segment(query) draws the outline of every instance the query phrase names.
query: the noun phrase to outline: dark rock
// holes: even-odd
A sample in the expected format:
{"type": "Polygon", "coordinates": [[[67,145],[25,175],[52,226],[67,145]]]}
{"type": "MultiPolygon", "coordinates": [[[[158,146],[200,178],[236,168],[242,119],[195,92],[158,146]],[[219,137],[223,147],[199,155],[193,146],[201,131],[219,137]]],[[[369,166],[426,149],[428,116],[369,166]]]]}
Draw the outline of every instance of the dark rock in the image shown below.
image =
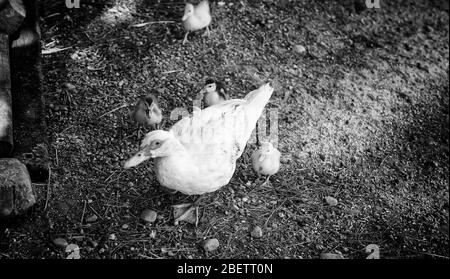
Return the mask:
{"type": "Polygon", "coordinates": [[[12,158],[7,158],[3,159],[0,159],[0,217],[4,217],[12,215],[20,215],[36,203],[36,198],[31,183],[29,174],[25,166],[19,160],[12,158]]]}

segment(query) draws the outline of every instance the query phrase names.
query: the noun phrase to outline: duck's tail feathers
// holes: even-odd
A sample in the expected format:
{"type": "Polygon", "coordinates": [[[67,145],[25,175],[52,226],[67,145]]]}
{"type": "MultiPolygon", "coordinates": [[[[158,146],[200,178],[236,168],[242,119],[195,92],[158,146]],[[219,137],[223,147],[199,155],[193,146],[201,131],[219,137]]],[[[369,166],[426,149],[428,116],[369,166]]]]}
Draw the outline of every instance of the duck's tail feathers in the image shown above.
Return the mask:
{"type": "Polygon", "coordinates": [[[274,90],[270,83],[266,83],[257,89],[247,94],[244,99],[246,100],[246,109],[249,113],[251,126],[252,124],[253,128],[256,123],[255,123],[260,116],[264,109],[264,108],[269,101],[274,90]]]}
{"type": "Polygon", "coordinates": [[[255,108],[259,108],[263,109],[268,102],[274,90],[274,88],[269,84],[271,83],[266,83],[257,89],[247,94],[244,98],[247,102],[248,105],[255,108]]]}

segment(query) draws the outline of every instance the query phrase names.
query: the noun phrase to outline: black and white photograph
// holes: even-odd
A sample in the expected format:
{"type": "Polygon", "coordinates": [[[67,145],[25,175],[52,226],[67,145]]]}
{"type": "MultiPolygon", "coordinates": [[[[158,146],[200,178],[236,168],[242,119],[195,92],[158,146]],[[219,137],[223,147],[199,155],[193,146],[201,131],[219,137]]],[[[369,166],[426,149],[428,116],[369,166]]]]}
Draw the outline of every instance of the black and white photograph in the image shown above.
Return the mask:
{"type": "Polygon", "coordinates": [[[326,259],[359,260],[424,259],[438,261],[449,258],[449,0],[10,0],[0,0],[0,265],[12,259],[49,260],[140,260],[152,266],[168,262],[168,273],[214,278],[220,274],[249,274],[268,278],[282,271],[279,265],[326,259]]]}

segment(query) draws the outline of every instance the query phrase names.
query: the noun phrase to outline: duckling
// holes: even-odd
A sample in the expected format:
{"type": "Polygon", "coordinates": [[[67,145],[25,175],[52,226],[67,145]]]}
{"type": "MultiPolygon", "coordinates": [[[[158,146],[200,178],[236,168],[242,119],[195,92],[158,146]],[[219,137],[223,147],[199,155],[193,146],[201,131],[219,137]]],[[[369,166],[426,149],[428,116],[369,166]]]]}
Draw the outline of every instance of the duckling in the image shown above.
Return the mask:
{"type": "Polygon", "coordinates": [[[261,142],[261,146],[256,150],[253,153],[251,157],[252,159],[252,164],[254,171],[259,175],[257,176],[263,175],[267,175],[265,183],[269,183],[270,176],[275,174],[279,171],[280,165],[280,159],[281,153],[269,142],[261,142]]]}
{"type": "Polygon", "coordinates": [[[208,79],[205,84],[205,87],[201,90],[199,94],[204,103],[204,108],[221,103],[229,99],[224,86],[221,82],[216,81],[212,79],[208,79]]]}
{"type": "Polygon", "coordinates": [[[162,112],[158,105],[156,97],[152,94],[148,94],[148,95],[140,97],[137,102],[132,113],[134,120],[146,128],[151,128],[154,130],[158,128],[162,120],[162,112]]]}
{"type": "Polygon", "coordinates": [[[183,26],[186,31],[185,38],[184,36],[183,44],[187,43],[187,39],[189,32],[198,30],[202,29],[206,27],[206,31],[204,35],[206,34],[210,36],[209,24],[211,23],[212,18],[210,13],[209,2],[206,0],[202,0],[199,4],[195,6],[190,3],[186,3],[184,14],[182,18],[183,26]]]}

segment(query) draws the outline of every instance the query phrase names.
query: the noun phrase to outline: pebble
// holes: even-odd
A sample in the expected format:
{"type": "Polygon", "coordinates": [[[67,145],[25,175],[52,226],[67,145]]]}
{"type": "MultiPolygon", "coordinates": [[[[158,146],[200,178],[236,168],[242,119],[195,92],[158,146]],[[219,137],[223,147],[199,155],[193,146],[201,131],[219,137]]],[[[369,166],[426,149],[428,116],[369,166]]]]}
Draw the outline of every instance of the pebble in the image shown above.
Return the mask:
{"type": "Polygon", "coordinates": [[[74,244],[71,244],[65,247],[67,248],[65,249],[66,253],[70,253],[69,254],[66,258],[67,259],[80,259],[80,249],[78,245],[74,244]]]}
{"type": "Polygon", "coordinates": [[[296,45],[294,47],[294,51],[297,53],[303,54],[302,53],[306,52],[306,48],[302,45],[296,45]]]}
{"type": "Polygon", "coordinates": [[[73,84],[66,82],[64,85],[67,90],[71,91],[75,91],[76,88],[73,84]]]}
{"type": "Polygon", "coordinates": [[[140,217],[143,221],[147,222],[151,222],[150,223],[155,221],[157,217],[157,212],[154,211],[149,209],[145,209],[141,214],[140,217]]]}
{"type": "Polygon", "coordinates": [[[261,238],[263,235],[262,229],[258,226],[255,226],[251,232],[251,236],[255,238],[261,238]]]}
{"type": "Polygon", "coordinates": [[[210,239],[209,239],[204,242],[203,247],[205,251],[210,252],[215,250],[219,247],[219,243],[218,239],[214,238],[210,239]]]}
{"type": "Polygon", "coordinates": [[[326,196],[325,199],[326,203],[331,206],[336,206],[338,204],[338,200],[335,198],[330,196],[326,196]]]}
{"type": "Polygon", "coordinates": [[[54,245],[55,245],[60,248],[65,248],[68,244],[67,240],[63,238],[57,238],[53,240],[54,245]]]}
{"type": "Polygon", "coordinates": [[[117,238],[115,234],[110,234],[108,238],[110,240],[116,240],[117,238]]]}
{"type": "Polygon", "coordinates": [[[124,224],[123,226],[122,224],[122,229],[128,229],[129,227],[129,225],[128,224],[124,224]]]}
{"type": "Polygon", "coordinates": [[[90,240],[92,241],[89,241],[90,246],[94,248],[95,248],[99,245],[98,244],[96,241],[90,240]]]}
{"type": "Polygon", "coordinates": [[[98,218],[94,213],[93,215],[86,217],[85,221],[88,223],[96,222],[98,218]]]}
{"type": "Polygon", "coordinates": [[[343,256],[339,254],[327,253],[321,253],[320,256],[321,259],[344,259],[344,257],[343,256]]]}
{"type": "Polygon", "coordinates": [[[152,230],[150,234],[150,238],[154,238],[153,239],[156,237],[156,231],[154,231],[152,230]]]}
{"type": "Polygon", "coordinates": [[[217,6],[221,6],[220,7],[225,5],[225,2],[221,1],[220,0],[217,4],[219,5],[217,6]]]}

